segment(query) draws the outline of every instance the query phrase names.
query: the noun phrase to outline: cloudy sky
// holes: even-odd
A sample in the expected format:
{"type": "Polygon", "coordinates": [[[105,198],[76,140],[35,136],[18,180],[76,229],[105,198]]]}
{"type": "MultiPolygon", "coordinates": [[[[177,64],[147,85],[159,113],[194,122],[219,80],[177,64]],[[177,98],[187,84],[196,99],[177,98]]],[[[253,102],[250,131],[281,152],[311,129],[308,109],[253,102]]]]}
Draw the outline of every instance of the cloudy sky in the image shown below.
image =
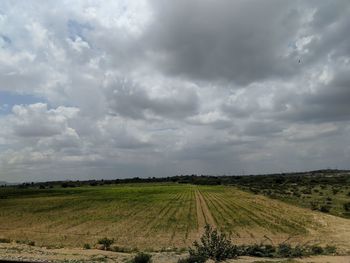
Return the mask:
{"type": "Polygon", "coordinates": [[[31,1],[1,0],[0,5],[0,180],[12,182],[75,179],[163,176],[192,173],[203,174],[243,174],[309,170],[327,168],[350,168],[350,2],[330,0],[289,1],[271,0],[179,0],[173,1],[151,0],[100,0],[36,0],[31,1]]]}

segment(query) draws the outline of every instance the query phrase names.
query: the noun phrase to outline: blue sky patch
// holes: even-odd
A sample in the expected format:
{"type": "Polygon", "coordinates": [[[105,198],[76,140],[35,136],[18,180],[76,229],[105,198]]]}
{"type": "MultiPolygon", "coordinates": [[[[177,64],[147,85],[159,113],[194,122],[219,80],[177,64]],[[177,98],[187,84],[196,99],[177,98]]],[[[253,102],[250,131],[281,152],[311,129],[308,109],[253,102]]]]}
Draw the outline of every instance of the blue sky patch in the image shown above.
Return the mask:
{"type": "Polygon", "coordinates": [[[79,37],[86,42],[88,42],[84,36],[84,31],[88,30],[92,30],[94,28],[88,23],[79,23],[78,21],[74,20],[69,20],[67,24],[69,38],[73,40],[74,41],[79,37]]]}
{"type": "Polygon", "coordinates": [[[14,105],[18,105],[22,104],[26,105],[31,104],[42,102],[43,103],[47,103],[47,101],[43,98],[38,97],[36,96],[25,94],[19,94],[11,92],[5,91],[0,91],[0,115],[2,115],[10,113],[14,105]]]}

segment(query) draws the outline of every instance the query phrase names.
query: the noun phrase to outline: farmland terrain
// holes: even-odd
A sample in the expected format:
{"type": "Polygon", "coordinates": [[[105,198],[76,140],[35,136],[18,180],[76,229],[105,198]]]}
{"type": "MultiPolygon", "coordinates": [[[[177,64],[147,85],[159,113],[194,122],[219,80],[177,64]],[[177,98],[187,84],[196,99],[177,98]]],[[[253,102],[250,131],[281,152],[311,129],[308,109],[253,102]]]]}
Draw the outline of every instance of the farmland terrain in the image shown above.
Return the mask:
{"type": "Polygon", "coordinates": [[[340,251],[348,251],[350,247],[350,220],[300,207],[277,200],[247,192],[231,186],[203,186],[187,184],[151,183],[147,184],[130,184],[95,186],[87,186],[71,188],[54,187],[47,189],[20,189],[13,187],[0,188],[0,238],[25,242],[29,240],[40,246],[55,248],[66,247],[81,247],[85,244],[95,245],[98,239],[105,237],[113,238],[116,246],[127,249],[157,250],[186,248],[200,236],[206,223],[213,225],[230,236],[235,243],[240,244],[266,242],[279,243],[285,241],[297,243],[310,241],[314,243],[336,245],[340,251]]]}

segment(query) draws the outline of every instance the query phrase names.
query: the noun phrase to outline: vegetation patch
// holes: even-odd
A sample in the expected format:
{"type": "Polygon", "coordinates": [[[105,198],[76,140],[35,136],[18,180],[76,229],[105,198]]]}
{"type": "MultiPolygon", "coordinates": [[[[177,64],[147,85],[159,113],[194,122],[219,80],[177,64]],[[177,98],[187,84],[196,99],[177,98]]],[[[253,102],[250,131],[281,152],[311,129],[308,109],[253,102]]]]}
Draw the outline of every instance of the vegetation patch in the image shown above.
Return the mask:
{"type": "Polygon", "coordinates": [[[130,262],[131,263],[150,263],[153,261],[151,260],[152,256],[151,255],[146,253],[141,252],[137,254],[130,262]]]}
{"type": "Polygon", "coordinates": [[[102,249],[105,250],[110,250],[111,245],[114,243],[114,239],[110,239],[106,237],[104,238],[103,238],[99,240],[98,240],[97,244],[98,244],[102,245],[102,249]]]}
{"type": "Polygon", "coordinates": [[[200,240],[193,243],[193,247],[189,249],[189,257],[179,260],[178,263],[203,263],[210,259],[216,262],[220,262],[229,259],[234,259],[240,256],[265,257],[276,258],[297,258],[316,255],[331,255],[336,253],[336,247],[332,246],[320,247],[322,246],[314,245],[300,244],[293,246],[287,243],[282,243],[276,246],[269,244],[259,243],[261,244],[243,245],[236,245],[232,244],[231,240],[227,239],[226,235],[218,232],[219,231],[206,224],[205,231],[200,240]]]}

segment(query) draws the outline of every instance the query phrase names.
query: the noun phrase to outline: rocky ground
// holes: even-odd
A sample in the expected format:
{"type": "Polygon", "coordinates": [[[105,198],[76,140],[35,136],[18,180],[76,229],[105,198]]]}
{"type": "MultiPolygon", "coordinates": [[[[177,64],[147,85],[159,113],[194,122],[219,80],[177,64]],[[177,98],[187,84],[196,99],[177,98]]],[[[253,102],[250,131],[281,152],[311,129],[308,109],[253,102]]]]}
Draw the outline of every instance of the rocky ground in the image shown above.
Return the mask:
{"type": "MultiPolygon", "coordinates": [[[[91,262],[116,262],[125,263],[132,259],[135,254],[127,253],[119,253],[94,249],[81,249],[77,248],[67,249],[69,248],[51,249],[12,243],[7,243],[5,244],[0,244],[0,263],[5,260],[17,262],[25,261],[34,262],[57,262],[62,263],[91,262]]],[[[299,259],[270,259],[264,258],[242,257],[238,259],[226,261],[228,263],[236,263],[240,262],[245,263],[266,263],[271,262],[278,263],[276,262],[295,263],[299,262],[308,263],[350,263],[350,256],[318,256],[316,257],[310,257],[299,259]]],[[[159,253],[152,253],[152,263],[176,263],[181,258],[186,257],[187,254],[171,252],[163,252],[159,253]]]]}

